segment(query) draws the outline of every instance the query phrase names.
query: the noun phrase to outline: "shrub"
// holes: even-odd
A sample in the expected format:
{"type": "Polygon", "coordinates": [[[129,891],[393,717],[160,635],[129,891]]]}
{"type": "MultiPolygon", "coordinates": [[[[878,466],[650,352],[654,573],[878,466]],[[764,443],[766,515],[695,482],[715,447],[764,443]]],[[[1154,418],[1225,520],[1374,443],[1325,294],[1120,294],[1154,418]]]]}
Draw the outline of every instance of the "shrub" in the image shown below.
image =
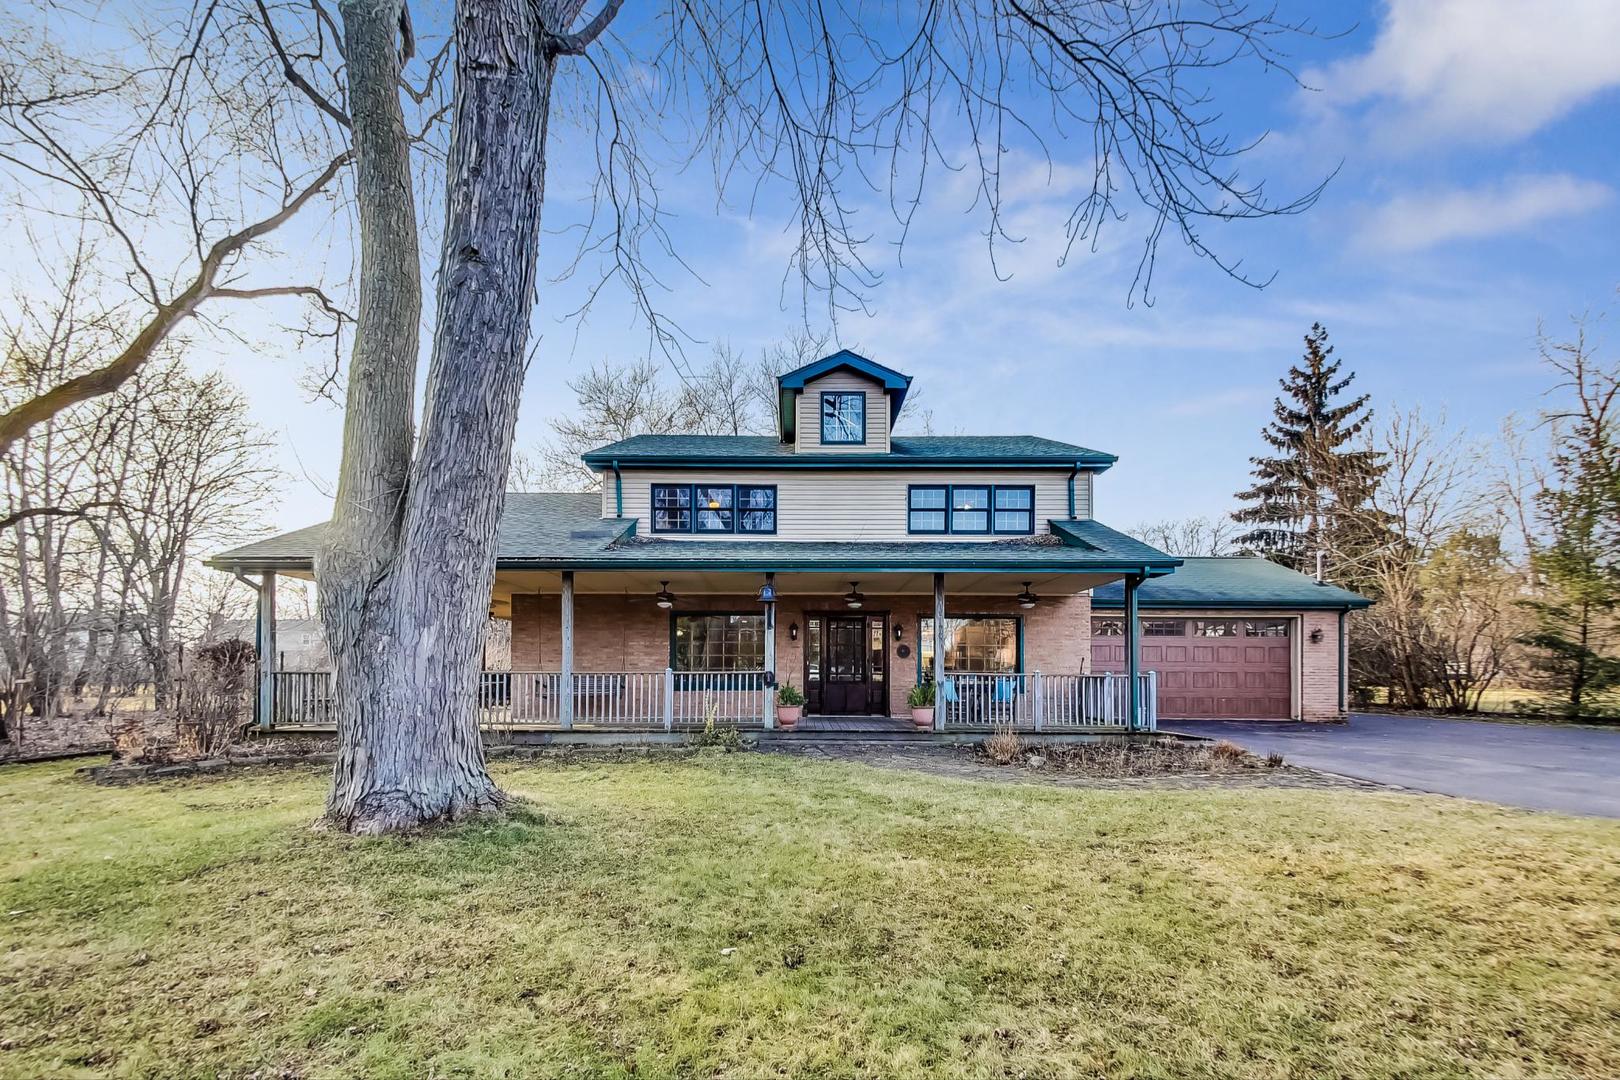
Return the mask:
{"type": "Polygon", "coordinates": [[[716,724],[718,707],[711,705],[708,710],[704,728],[691,738],[691,745],[701,747],[717,747],[728,751],[740,749],[743,745],[740,732],[733,726],[720,727],[716,724]]]}
{"type": "Polygon", "coordinates": [[[1265,758],[1265,763],[1268,768],[1280,768],[1284,763],[1284,758],[1282,754],[1277,752],[1272,752],[1265,758]]]}
{"type": "Polygon", "coordinates": [[[1023,747],[1022,739],[1010,725],[997,726],[995,731],[985,740],[984,749],[988,757],[997,764],[1008,765],[1018,759],[1023,747]]]}
{"type": "Polygon", "coordinates": [[[1248,752],[1236,744],[1224,739],[1216,742],[1210,752],[1212,760],[1218,764],[1235,765],[1244,763],[1249,757],[1248,752]]]}
{"type": "Polygon", "coordinates": [[[189,669],[183,672],[177,688],[175,711],[175,728],[178,756],[185,758],[214,757],[227,752],[237,739],[248,720],[256,661],[251,647],[234,640],[197,649],[189,669]]]}
{"type": "Polygon", "coordinates": [[[777,689],[777,705],[792,707],[804,706],[806,700],[802,692],[790,683],[784,683],[777,689]]]}
{"type": "Polygon", "coordinates": [[[912,708],[924,708],[933,707],[935,703],[935,688],[933,682],[924,682],[912,687],[907,696],[908,705],[912,708]]]}

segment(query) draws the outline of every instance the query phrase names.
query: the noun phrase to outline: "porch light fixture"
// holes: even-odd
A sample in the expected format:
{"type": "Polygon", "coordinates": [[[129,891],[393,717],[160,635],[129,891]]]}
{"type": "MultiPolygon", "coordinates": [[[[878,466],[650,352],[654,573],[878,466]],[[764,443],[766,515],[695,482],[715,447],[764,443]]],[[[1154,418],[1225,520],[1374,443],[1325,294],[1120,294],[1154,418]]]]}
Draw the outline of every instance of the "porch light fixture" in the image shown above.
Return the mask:
{"type": "Polygon", "coordinates": [[[795,622],[790,623],[789,632],[790,641],[797,641],[799,637],[799,625],[795,622]]]}
{"type": "Polygon", "coordinates": [[[1033,593],[1030,589],[1031,582],[1027,581],[1022,583],[1024,587],[1023,591],[1017,595],[1016,599],[1022,609],[1031,609],[1035,607],[1038,599],[1037,595],[1033,593]]]}
{"type": "Polygon", "coordinates": [[[893,635],[896,642],[903,640],[903,625],[897,622],[894,626],[893,631],[893,635]]]}
{"type": "Polygon", "coordinates": [[[858,582],[852,580],[851,585],[851,589],[845,597],[846,606],[852,609],[859,609],[863,606],[865,597],[857,590],[858,582]]]}
{"type": "Polygon", "coordinates": [[[1309,636],[1309,640],[1314,644],[1320,644],[1324,637],[1324,631],[1319,627],[1312,629],[1309,636]]]}
{"type": "Polygon", "coordinates": [[[661,587],[660,591],[654,596],[658,607],[665,609],[672,608],[675,601],[675,596],[667,590],[668,581],[660,581],[661,587]]]}

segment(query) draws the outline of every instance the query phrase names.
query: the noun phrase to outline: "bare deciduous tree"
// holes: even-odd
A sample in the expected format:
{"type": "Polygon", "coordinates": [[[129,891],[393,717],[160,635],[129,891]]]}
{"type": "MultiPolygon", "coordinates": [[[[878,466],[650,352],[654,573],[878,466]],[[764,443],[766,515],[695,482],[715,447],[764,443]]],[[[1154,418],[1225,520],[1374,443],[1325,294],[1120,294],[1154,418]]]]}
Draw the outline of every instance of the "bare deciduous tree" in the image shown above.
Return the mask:
{"type": "Polygon", "coordinates": [[[1193,517],[1141,524],[1130,530],[1129,534],[1167,553],[1185,557],[1222,556],[1231,554],[1237,527],[1228,515],[1213,518],[1193,517]]]}
{"type": "MultiPolygon", "coordinates": [[[[45,10],[62,17],[68,10],[56,5],[18,9],[0,22],[0,175],[11,187],[9,203],[20,210],[72,221],[96,251],[95,282],[102,311],[118,314],[117,331],[100,342],[93,360],[59,382],[12,401],[0,416],[0,453],[32,427],[71,406],[118,389],[144,365],[161,360],[169,337],[212,301],[296,298],[340,325],[347,316],[316,279],[281,281],[269,239],[312,204],[334,190],[350,159],[349,148],[302,121],[304,95],[264,62],[268,49],[251,7],[216,1],[194,7],[187,23],[143,27],[121,48],[87,55],[54,39],[45,10]]],[[[67,30],[93,37],[105,32],[92,15],[74,16],[67,30]]]]}

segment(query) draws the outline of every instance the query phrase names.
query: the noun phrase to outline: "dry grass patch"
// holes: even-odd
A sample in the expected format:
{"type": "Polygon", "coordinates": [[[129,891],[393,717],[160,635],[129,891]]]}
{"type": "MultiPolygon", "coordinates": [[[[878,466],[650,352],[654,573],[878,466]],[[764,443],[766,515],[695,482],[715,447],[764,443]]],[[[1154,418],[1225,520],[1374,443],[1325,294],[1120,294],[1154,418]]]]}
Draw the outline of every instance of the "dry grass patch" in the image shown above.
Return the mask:
{"type": "Polygon", "coordinates": [[[975,782],[770,755],[713,753],[640,761],[503,764],[497,774],[528,806],[507,817],[415,839],[356,840],[309,832],[325,787],[322,769],[261,770],[214,779],[125,788],[90,788],[58,764],[0,771],[0,916],[6,920],[0,971],[0,1074],[12,1076],[628,1076],[633,1075],[1597,1077],[1620,1072],[1620,823],[1534,815],[1421,796],[1307,791],[1109,792],[975,782]]]}

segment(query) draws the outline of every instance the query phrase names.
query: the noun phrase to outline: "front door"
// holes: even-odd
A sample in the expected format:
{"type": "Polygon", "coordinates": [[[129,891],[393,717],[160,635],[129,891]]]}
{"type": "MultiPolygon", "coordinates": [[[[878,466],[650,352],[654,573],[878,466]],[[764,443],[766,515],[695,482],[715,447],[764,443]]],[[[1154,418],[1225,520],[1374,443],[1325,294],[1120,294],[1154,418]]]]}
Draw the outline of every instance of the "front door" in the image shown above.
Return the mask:
{"type": "Polygon", "coordinates": [[[862,617],[832,617],[827,620],[825,646],[825,685],[823,689],[823,712],[827,714],[865,714],[868,703],[866,648],[866,620],[862,617]]]}
{"type": "Polygon", "coordinates": [[[885,649],[887,618],[883,613],[855,615],[807,613],[807,640],[805,652],[805,683],[808,712],[824,715],[861,715],[887,712],[885,675],[886,667],[885,649]]]}

